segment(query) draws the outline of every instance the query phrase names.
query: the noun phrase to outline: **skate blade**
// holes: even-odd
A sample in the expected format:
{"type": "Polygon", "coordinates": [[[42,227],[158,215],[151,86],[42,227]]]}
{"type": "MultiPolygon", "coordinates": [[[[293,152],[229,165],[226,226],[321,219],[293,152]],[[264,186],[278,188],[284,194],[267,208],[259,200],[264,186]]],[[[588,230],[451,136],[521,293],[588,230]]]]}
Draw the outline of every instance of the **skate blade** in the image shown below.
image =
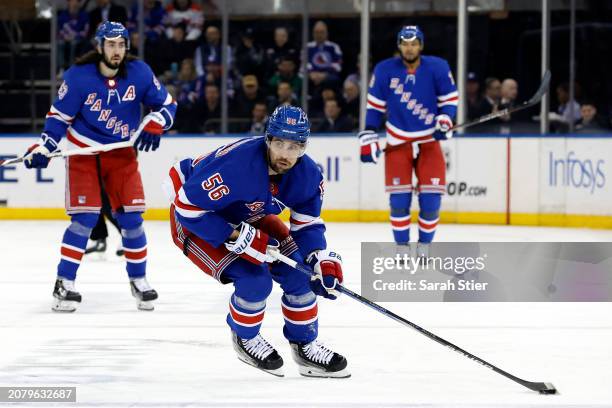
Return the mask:
{"type": "Polygon", "coordinates": [[[328,372],[324,370],[314,367],[299,365],[299,373],[303,376],[307,377],[322,378],[349,378],[351,375],[347,368],[341,370],[336,372],[328,372]]]}
{"type": "Polygon", "coordinates": [[[259,370],[277,377],[284,377],[284,371],[282,367],[279,368],[274,370],[269,369],[265,369],[258,367],[255,365],[248,359],[240,355],[237,355],[238,359],[244,363],[259,370]]]}
{"type": "Polygon", "coordinates": [[[52,305],[52,311],[56,312],[67,313],[71,313],[75,311],[76,311],[78,302],[74,301],[59,300],[55,300],[52,305]]]}
{"type": "Polygon", "coordinates": [[[137,307],[139,310],[148,311],[152,311],[154,310],[154,306],[153,301],[142,301],[137,299],[136,301],[137,307]]]}

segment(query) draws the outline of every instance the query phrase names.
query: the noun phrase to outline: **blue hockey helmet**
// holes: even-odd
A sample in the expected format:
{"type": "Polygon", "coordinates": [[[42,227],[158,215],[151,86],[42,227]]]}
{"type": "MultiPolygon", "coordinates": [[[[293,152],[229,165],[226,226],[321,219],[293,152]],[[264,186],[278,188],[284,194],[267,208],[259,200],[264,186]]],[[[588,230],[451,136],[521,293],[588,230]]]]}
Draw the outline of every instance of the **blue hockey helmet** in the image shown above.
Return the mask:
{"type": "Polygon", "coordinates": [[[302,143],[306,143],[310,134],[310,122],[305,112],[299,107],[287,105],[281,105],[274,110],[268,121],[266,132],[266,137],[275,137],[294,141],[302,143]]]}
{"type": "Polygon", "coordinates": [[[403,40],[411,41],[415,39],[419,40],[422,47],[424,44],[424,34],[418,26],[403,26],[397,35],[397,45],[399,46],[403,40]]]}
{"type": "Polygon", "coordinates": [[[104,39],[115,39],[121,37],[125,39],[126,43],[126,48],[129,49],[130,45],[129,33],[123,24],[117,22],[105,21],[99,25],[96,31],[95,35],[95,39],[99,46],[103,48],[104,39]]]}

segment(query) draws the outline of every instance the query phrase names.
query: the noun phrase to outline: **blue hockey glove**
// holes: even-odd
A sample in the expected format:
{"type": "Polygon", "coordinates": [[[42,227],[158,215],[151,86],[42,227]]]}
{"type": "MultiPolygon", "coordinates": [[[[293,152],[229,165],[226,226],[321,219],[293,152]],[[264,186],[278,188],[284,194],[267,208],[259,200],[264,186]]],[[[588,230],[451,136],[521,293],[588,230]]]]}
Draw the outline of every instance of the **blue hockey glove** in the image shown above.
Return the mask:
{"type": "Polygon", "coordinates": [[[339,293],[335,286],[343,282],[342,261],[340,255],[333,251],[326,249],[313,252],[308,258],[307,262],[313,269],[315,273],[312,277],[310,282],[311,290],[316,294],[332,300],[336,299],[339,293]]]}
{"type": "Polygon", "coordinates": [[[24,165],[29,169],[36,168],[45,168],[48,166],[50,159],[48,156],[51,152],[57,150],[57,145],[54,140],[49,137],[45,134],[43,134],[39,142],[29,147],[26,153],[26,157],[24,161],[24,165]]]}
{"type": "Polygon", "coordinates": [[[453,133],[452,129],[453,125],[452,119],[447,114],[442,114],[435,117],[436,124],[435,127],[436,131],[435,131],[433,136],[435,140],[447,140],[453,137],[453,133]]]}
{"type": "Polygon", "coordinates": [[[158,112],[151,112],[143,118],[144,128],[136,140],[134,145],[138,150],[148,152],[149,150],[156,151],[160,144],[161,136],[164,132],[164,128],[166,124],[166,120],[162,114],[158,112]]]}

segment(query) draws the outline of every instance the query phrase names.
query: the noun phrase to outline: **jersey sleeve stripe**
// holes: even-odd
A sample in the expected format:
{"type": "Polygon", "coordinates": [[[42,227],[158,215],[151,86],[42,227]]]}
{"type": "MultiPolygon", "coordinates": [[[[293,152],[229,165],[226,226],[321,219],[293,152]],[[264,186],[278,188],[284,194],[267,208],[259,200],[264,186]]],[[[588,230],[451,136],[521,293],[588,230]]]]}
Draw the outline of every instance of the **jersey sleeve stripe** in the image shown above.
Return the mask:
{"type": "Polygon", "coordinates": [[[454,91],[445,95],[440,95],[437,97],[438,101],[443,102],[454,98],[458,98],[458,91],[454,91]]]}
{"type": "Polygon", "coordinates": [[[448,101],[441,102],[437,104],[438,107],[447,106],[458,106],[458,97],[455,97],[455,98],[447,100],[448,101]]]}
{"type": "Polygon", "coordinates": [[[383,100],[378,98],[370,93],[368,93],[367,96],[368,103],[369,102],[375,106],[382,108],[385,108],[387,103],[387,102],[383,100]]]}
{"type": "Polygon", "coordinates": [[[323,220],[319,217],[314,217],[309,215],[303,214],[298,213],[294,211],[291,211],[290,222],[291,226],[290,231],[298,231],[304,228],[314,225],[319,224],[323,224],[323,220]]]}

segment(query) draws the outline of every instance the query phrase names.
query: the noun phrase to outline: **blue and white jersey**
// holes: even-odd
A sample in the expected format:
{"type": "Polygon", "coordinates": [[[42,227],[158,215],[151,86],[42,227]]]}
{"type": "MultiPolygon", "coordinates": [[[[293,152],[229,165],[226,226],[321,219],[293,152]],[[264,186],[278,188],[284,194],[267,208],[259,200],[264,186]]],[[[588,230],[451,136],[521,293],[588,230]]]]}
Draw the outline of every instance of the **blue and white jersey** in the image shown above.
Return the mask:
{"type": "Polygon", "coordinates": [[[334,42],[328,41],[318,44],[314,41],[307,43],[308,55],[307,71],[326,72],[335,74],[339,74],[342,69],[342,52],[338,44],[334,42]]]}
{"type": "Polygon", "coordinates": [[[100,73],[96,64],[74,65],[65,72],[63,82],[59,88],[57,97],[47,114],[43,133],[58,143],[65,134],[70,143],[78,147],[95,146],[128,140],[137,129],[141,120],[141,103],[152,110],[160,112],[166,120],[166,130],[172,127],[176,104],[165,88],[161,85],[147,64],[139,60],[127,61],[125,77],[106,78],[100,73]]]}
{"type": "Polygon", "coordinates": [[[236,225],[243,221],[253,223],[268,214],[279,214],[286,208],[290,209],[291,216],[290,223],[291,234],[304,256],[315,250],[326,248],[325,227],[320,215],[324,191],[323,177],[315,162],[307,155],[302,156],[293,168],[286,173],[278,181],[273,181],[268,174],[267,147],[264,136],[243,139],[221,147],[196,159],[188,158],[177,163],[169,170],[175,196],[174,202],[177,219],[181,225],[215,247],[222,245],[230,236],[236,225]]]}
{"type": "Polygon", "coordinates": [[[432,56],[421,56],[421,62],[415,72],[410,72],[399,57],[386,59],[376,65],[369,86],[367,101],[366,128],[378,128],[385,113],[388,117],[385,125],[387,136],[387,143],[394,145],[430,138],[435,129],[435,117],[440,114],[446,114],[452,118],[456,116],[458,100],[458,92],[448,64],[445,60],[432,56]]]}

